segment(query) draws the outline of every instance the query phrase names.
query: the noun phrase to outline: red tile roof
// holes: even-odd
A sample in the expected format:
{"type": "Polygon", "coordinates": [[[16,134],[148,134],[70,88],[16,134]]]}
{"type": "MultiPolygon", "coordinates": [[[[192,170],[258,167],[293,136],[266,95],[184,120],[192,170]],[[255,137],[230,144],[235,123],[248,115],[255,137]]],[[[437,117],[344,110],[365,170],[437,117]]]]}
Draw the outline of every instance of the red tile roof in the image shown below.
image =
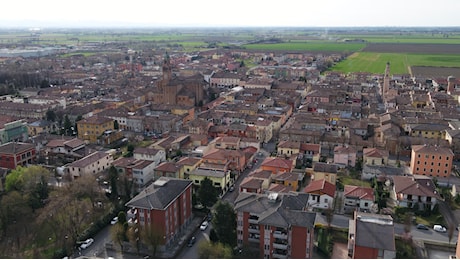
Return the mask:
{"type": "Polygon", "coordinates": [[[292,169],[293,165],[293,161],[291,160],[278,158],[272,157],[268,157],[262,162],[261,166],[266,166],[278,168],[287,169],[292,169]]]}
{"type": "Polygon", "coordinates": [[[351,185],[345,185],[344,187],[344,191],[343,196],[346,197],[350,197],[368,200],[374,201],[374,191],[372,188],[355,186],[351,185]]]}
{"type": "Polygon", "coordinates": [[[335,197],[336,186],[333,184],[329,182],[324,179],[320,179],[322,180],[317,180],[313,181],[308,185],[304,188],[303,192],[308,193],[316,193],[314,194],[321,193],[326,194],[332,197],[335,197]]]}

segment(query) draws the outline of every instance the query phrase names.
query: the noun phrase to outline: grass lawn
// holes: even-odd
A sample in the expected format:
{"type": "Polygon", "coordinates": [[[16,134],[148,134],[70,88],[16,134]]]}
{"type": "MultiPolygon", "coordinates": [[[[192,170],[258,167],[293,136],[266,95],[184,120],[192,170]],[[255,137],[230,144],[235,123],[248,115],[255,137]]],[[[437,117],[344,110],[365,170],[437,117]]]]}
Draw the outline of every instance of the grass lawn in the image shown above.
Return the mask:
{"type": "Polygon", "coordinates": [[[371,187],[371,183],[366,181],[358,180],[360,179],[355,179],[349,176],[341,176],[337,178],[341,181],[341,183],[344,185],[350,185],[366,187],[371,187]]]}

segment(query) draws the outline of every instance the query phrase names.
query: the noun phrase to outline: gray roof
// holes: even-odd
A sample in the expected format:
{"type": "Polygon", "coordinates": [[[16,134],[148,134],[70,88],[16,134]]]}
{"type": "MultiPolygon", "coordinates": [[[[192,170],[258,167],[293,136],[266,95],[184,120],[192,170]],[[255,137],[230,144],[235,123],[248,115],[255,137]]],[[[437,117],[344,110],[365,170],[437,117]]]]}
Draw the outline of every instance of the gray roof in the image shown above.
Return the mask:
{"type": "Polygon", "coordinates": [[[387,215],[383,215],[367,213],[361,213],[360,211],[357,215],[355,227],[356,229],[355,237],[356,241],[356,245],[369,248],[382,249],[392,251],[396,250],[395,246],[394,225],[391,216],[387,215]]]}
{"type": "Polygon", "coordinates": [[[187,187],[192,185],[192,181],[188,180],[173,178],[164,177],[160,177],[159,179],[149,186],[142,191],[132,199],[124,205],[128,207],[148,209],[150,210],[154,209],[163,210],[167,208],[169,204],[179,196],[185,191],[187,187]]]}
{"type": "Polygon", "coordinates": [[[0,153],[3,154],[17,154],[26,151],[35,147],[34,145],[29,143],[13,142],[9,142],[0,146],[0,153]]]}
{"type": "Polygon", "coordinates": [[[300,226],[309,228],[313,228],[316,217],[316,213],[304,211],[308,200],[308,194],[295,193],[283,194],[279,194],[275,199],[271,199],[265,194],[248,193],[242,192],[235,201],[235,211],[248,212],[258,216],[259,218],[258,224],[274,226],[279,227],[300,226]]]}
{"type": "Polygon", "coordinates": [[[338,169],[338,165],[334,164],[325,163],[321,162],[316,162],[313,167],[313,170],[316,172],[324,172],[333,173],[337,173],[339,168],[338,169]]]}
{"type": "Polygon", "coordinates": [[[389,175],[394,175],[398,176],[406,174],[405,169],[406,168],[401,167],[397,167],[389,165],[363,165],[363,169],[362,172],[365,173],[370,174],[389,175]]]}

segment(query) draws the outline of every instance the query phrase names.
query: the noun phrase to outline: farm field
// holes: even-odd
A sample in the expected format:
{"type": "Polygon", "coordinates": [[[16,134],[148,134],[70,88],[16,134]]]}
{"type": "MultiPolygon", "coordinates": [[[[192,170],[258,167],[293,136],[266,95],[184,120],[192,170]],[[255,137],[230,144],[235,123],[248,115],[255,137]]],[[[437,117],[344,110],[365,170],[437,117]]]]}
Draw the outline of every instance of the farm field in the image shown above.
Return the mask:
{"type": "Polygon", "coordinates": [[[391,74],[405,74],[410,73],[409,66],[421,66],[444,67],[458,67],[460,63],[460,54],[456,55],[428,55],[418,54],[396,53],[387,53],[365,52],[356,52],[334,66],[331,70],[334,71],[338,71],[346,73],[351,72],[359,72],[382,73],[384,72],[386,62],[390,62],[391,66],[391,74]]]}
{"type": "Polygon", "coordinates": [[[247,49],[256,50],[286,51],[301,51],[324,52],[331,52],[348,53],[352,53],[360,50],[367,45],[363,43],[348,43],[340,42],[318,41],[311,41],[301,42],[295,41],[297,42],[288,42],[269,44],[247,44],[243,46],[247,49]]]}
{"type": "Polygon", "coordinates": [[[429,33],[423,34],[379,34],[377,33],[373,34],[369,33],[369,34],[364,33],[362,34],[343,34],[329,35],[332,37],[339,39],[350,39],[348,40],[358,39],[363,40],[369,43],[413,43],[436,44],[460,44],[460,34],[433,34],[429,33]]]}

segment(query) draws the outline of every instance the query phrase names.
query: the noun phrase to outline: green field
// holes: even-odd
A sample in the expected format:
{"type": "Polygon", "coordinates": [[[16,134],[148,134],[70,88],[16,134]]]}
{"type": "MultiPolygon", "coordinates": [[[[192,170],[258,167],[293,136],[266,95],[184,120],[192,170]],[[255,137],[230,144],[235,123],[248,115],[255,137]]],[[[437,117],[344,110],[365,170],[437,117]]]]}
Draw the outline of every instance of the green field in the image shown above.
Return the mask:
{"type": "Polygon", "coordinates": [[[353,72],[358,72],[383,73],[387,62],[390,62],[391,66],[391,72],[395,74],[404,74],[409,73],[409,66],[424,66],[447,67],[458,67],[460,63],[460,55],[427,55],[413,54],[391,53],[356,52],[348,57],[347,59],[335,65],[331,70],[334,71],[338,71],[346,73],[353,72]]]}

